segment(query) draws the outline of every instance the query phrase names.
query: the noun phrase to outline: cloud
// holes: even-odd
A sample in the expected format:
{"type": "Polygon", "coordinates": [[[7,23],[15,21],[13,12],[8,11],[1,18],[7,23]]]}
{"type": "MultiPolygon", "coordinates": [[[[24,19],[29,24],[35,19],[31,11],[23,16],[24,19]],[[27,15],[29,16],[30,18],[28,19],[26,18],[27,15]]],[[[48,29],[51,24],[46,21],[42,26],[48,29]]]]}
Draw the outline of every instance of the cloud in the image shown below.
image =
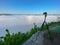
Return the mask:
{"type": "MultiPolygon", "coordinates": [[[[0,26],[4,25],[8,26],[9,25],[27,25],[35,23],[42,23],[44,20],[44,16],[0,16],[0,26]]],[[[57,19],[57,17],[55,16],[48,16],[47,18],[47,22],[50,22],[58,20],[57,19]]]]}

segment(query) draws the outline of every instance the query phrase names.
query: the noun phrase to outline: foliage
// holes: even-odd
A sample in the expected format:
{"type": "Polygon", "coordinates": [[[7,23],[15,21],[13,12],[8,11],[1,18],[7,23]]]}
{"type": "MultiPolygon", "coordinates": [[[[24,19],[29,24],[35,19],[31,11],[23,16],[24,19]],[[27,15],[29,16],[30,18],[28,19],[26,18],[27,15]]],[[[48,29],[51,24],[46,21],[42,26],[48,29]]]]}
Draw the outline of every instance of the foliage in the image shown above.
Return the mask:
{"type": "MultiPolygon", "coordinates": [[[[8,29],[6,29],[7,34],[3,37],[0,37],[0,45],[21,45],[27,40],[34,34],[38,31],[41,31],[39,26],[38,28],[37,26],[34,22],[34,27],[32,28],[30,32],[23,33],[19,32],[15,34],[13,32],[11,35],[8,29]]],[[[55,23],[51,22],[53,23],[48,23],[49,27],[50,26],[54,24],[60,24],[60,22],[53,22],[55,23]]],[[[43,29],[46,30],[46,26],[45,24],[43,29]]]]}
{"type": "Polygon", "coordinates": [[[37,26],[34,22],[34,28],[32,28],[30,32],[24,33],[19,32],[15,34],[13,32],[11,35],[8,29],[6,29],[7,34],[3,37],[0,37],[0,45],[21,45],[27,40],[35,33],[37,32],[37,26]]]}

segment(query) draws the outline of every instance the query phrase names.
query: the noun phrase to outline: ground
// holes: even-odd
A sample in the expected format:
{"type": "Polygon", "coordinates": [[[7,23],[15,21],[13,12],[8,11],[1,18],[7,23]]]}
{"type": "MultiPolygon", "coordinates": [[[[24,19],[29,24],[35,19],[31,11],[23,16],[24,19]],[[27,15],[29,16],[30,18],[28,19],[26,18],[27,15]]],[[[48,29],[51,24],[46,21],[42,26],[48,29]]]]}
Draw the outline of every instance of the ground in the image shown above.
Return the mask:
{"type": "Polygon", "coordinates": [[[55,26],[55,28],[54,26],[50,32],[50,34],[52,38],[51,41],[48,37],[48,33],[45,33],[44,36],[44,42],[43,40],[44,44],[45,45],[60,45],[60,26],[55,26]]]}
{"type": "Polygon", "coordinates": [[[26,41],[23,45],[60,45],[60,25],[52,25],[54,26],[50,26],[50,31],[51,39],[48,38],[48,32],[46,31],[38,31],[37,33],[33,34],[31,38],[26,41]]]}

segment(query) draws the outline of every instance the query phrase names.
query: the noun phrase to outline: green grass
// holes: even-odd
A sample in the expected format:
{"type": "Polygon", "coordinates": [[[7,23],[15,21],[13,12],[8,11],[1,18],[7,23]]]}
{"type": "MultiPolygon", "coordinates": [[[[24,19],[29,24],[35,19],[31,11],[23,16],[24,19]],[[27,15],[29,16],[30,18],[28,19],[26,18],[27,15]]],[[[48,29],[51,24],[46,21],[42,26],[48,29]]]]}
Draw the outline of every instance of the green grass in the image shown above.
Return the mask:
{"type": "Polygon", "coordinates": [[[52,28],[52,31],[57,33],[60,34],[60,26],[56,26],[52,28]]]}

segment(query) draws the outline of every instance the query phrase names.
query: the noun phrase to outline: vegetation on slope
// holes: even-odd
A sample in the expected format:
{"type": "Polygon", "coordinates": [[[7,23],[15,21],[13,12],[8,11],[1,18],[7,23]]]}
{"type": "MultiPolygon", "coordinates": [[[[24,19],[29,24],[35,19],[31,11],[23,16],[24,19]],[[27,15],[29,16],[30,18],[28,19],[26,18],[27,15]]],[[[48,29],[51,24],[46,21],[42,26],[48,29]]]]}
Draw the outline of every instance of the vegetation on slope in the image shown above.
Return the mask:
{"type": "MultiPolygon", "coordinates": [[[[6,29],[7,34],[3,37],[0,37],[0,45],[21,45],[27,40],[34,34],[38,31],[41,31],[39,26],[38,28],[37,26],[34,22],[34,28],[32,28],[30,32],[23,33],[19,32],[15,34],[13,32],[11,35],[8,29],[6,29]]],[[[48,23],[48,26],[59,25],[60,23],[60,22],[51,22],[53,23],[48,23]]],[[[46,30],[46,25],[44,25],[43,30],[46,30]]]]}

